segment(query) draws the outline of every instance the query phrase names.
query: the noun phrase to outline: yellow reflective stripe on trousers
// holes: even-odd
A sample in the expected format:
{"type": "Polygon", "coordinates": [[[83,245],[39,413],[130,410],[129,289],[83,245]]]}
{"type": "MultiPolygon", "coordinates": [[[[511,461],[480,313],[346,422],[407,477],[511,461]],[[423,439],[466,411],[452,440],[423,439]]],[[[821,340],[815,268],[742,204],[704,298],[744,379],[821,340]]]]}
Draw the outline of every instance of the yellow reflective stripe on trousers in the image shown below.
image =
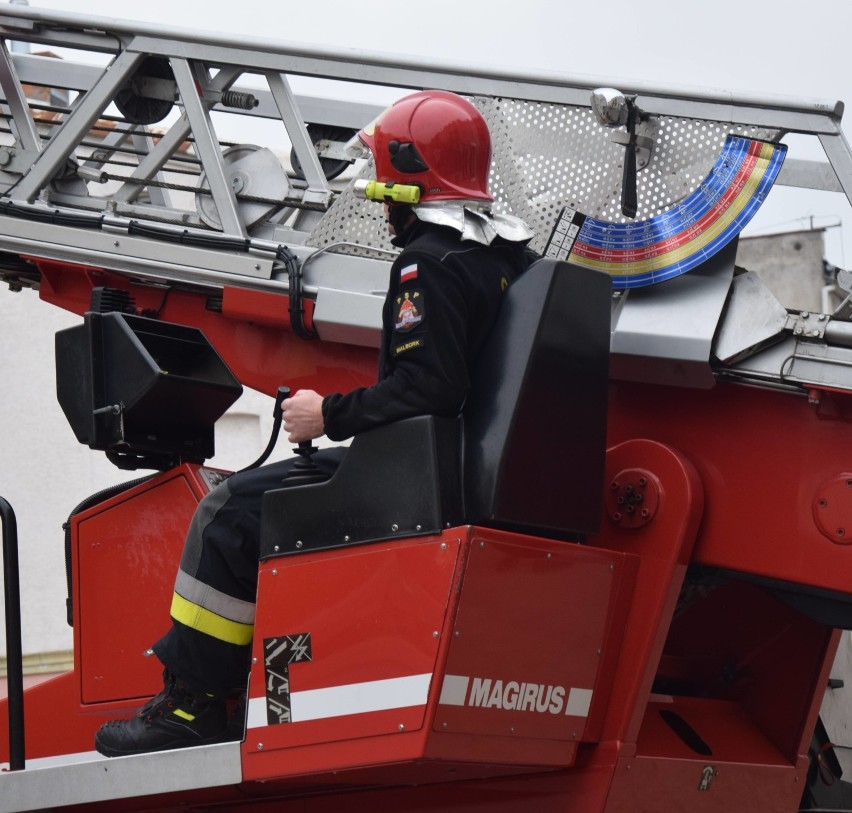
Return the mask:
{"type": "Polygon", "coordinates": [[[174,593],[170,611],[172,618],[188,627],[228,643],[239,645],[246,645],[252,642],[254,625],[231,621],[185,599],[178,594],[174,593]]]}

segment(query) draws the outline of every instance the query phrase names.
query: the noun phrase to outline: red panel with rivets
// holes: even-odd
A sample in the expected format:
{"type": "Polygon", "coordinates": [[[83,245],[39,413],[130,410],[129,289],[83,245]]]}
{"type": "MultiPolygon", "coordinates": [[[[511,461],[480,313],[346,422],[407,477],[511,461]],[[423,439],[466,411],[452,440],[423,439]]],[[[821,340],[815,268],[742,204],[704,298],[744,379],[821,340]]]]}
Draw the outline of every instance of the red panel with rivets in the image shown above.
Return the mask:
{"type": "Polygon", "coordinates": [[[846,593],[850,583],[852,524],[852,491],[847,437],[852,416],[852,398],[838,393],[816,393],[810,398],[720,382],[710,391],[614,383],[609,414],[609,444],[642,437],[675,448],[694,464],[704,488],[707,507],[693,556],[695,563],[846,593]]]}

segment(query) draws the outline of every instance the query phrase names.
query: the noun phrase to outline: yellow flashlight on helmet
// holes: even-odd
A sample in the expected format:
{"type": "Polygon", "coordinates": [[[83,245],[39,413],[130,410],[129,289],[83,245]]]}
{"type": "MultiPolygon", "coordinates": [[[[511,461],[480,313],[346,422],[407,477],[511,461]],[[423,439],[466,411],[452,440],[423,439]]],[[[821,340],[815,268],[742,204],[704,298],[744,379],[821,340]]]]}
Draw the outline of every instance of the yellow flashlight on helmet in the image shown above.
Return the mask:
{"type": "Polygon", "coordinates": [[[378,202],[413,204],[419,203],[421,188],[416,185],[391,182],[383,183],[376,180],[359,179],[354,182],[354,192],[357,197],[378,202]]]}

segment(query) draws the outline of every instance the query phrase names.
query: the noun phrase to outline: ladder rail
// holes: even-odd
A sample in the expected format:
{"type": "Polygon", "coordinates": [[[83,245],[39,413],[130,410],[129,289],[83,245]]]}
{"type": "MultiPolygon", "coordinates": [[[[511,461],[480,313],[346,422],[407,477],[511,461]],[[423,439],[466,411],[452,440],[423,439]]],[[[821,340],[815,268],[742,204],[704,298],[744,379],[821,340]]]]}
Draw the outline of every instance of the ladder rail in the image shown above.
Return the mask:
{"type": "MultiPolygon", "coordinates": [[[[243,209],[233,189],[212,114],[221,112],[280,121],[307,183],[288,191],[295,201],[327,208],[335,197],[320,167],[320,157],[304,126],[319,111],[325,119],[358,130],[381,106],[328,104],[296,96],[289,88],[290,76],[306,76],[394,88],[442,87],[483,99],[503,98],[589,109],[589,90],[600,83],[588,78],[443,63],[433,60],[258,40],[243,40],[226,35],[11,6],[0,15],[0,35],[53,48],[67,46],[115,56],[104,70],[63,66],[70,77],[60,79],[61,69],[46,64],[54,60],[7,54],[5,71],[0,57],[0,80],[14,119],[24,119],[22,84],[31,77],[79,87],[79,97],[48,142],[20,135],[23,155],[15,156],[0,179],[0,191],[16,202],[58,201],[53,179],[76,155],[91,127],[106,113],[117,91],[131,83],[142,59],[161,58],[173,65],[176,80],[158,79],[149,83],[156,98],[168,97],[168,87],[174,86],[179,121],[165,124],[165,134],[150,138],[156,141],[118,191],[96,187],[91,177],[81,174],[86,185],[66,183],[60,190],[63,204],[102,211],[107,196],[109,210],[119,212],[124,204],[137,203],[148,181],[148,199],[158,207],[174,210],[174,220],[195,228],[217,228],[176,204],[179,195],[167,195],[164,167],[190,137],[208,183],[223,234],[244,238],[249,231],[243,209]],[[258,106],[238,111],[225,106],[223,93],[230,89],[253,94],[258,106]],[[26,166],[32,150],[40,148],[30,168],[26,166]]],[[[627,92],[640,92],[642,109],[656,117],[673,116],[751,126],[766,132],[801,132],[819,136],[837,135],[843,104],[817,99],[794,100],[718,91],[695,91],[631,81],[621,87],[627,92]]],[[[840,162],[841,186],[852,194],[852,162],[840,162]]],[[[82,154],[87,171],[92,169],[92,157],[82,154]]]]}

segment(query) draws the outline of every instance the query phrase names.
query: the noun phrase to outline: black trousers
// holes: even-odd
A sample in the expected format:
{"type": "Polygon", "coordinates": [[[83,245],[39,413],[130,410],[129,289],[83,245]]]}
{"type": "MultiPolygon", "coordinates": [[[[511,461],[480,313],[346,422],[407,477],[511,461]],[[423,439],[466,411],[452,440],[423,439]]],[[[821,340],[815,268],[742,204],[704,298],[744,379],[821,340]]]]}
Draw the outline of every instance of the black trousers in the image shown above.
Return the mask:
{"type": "MultiPolygon", "coordinates": [[[[180,680],[196,690],[222,695],[245,686],[250,665],[260,549],[261,505],[263,493],[278,488],[298,457],[232,475],[201,501],[190,524],[177,576],[171,609],[172,627],[153,647],[154,652],[168,670],[180,680]]],[[[312,458],[323,473],[330,475],[337,469],[346,452],[346,446],[316,451],[312,458]]]]}

